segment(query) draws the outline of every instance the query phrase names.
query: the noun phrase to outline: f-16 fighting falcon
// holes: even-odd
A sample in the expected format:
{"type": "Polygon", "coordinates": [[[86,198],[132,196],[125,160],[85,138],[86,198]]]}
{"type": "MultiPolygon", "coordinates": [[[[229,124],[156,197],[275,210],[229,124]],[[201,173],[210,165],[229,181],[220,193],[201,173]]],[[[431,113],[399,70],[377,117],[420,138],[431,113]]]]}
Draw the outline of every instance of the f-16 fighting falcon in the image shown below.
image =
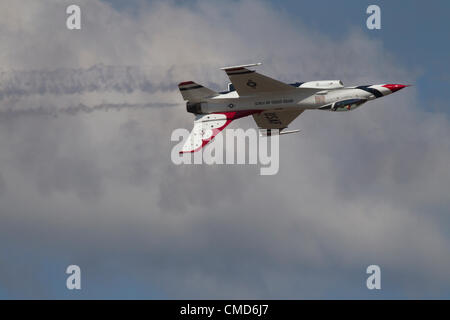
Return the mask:
{"type": "Polygon", "coordinates": [[[192,81],[181,82],[178,86],[182,96],[186,101],[187,111],[195,115],[194,127],[180,153],[195,152],[201,149],[234,120],[252,115],[263,135],[296,133],[300,130],[284,131],[290,123],[306,110],[349,111],[357,108],[368,101],[388,95],[408,86],[400,84],[388,84],[366,85],[345,88],[341,80],[324,80],[287,84],[263,75],[247,68],[261,65],[261,63],[252,64],[220,68],[226,72],[231,82],[228,86],[228,90],[223,92],[216,92],[192,81]]]}

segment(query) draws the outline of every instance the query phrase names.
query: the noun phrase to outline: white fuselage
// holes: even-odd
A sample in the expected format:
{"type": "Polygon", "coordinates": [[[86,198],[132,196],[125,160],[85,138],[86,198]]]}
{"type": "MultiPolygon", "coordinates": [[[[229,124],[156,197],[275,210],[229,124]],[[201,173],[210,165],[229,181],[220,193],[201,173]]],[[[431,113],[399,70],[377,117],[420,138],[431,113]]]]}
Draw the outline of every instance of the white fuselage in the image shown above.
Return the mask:
{"type": "Polygon", "coordinates": [[[406,87],[406,85],[396,84],[387,84],[351,87],[344,87],[341,80],[326,80],[301,83],[287,84],[260,74],[246,68],[257,64],[224,68],[231,81],[228,91],[219,93],[192,81],[187,81],[179,83],[178,87],[183,98],[186,102],[186,111],[195,115],[194,127],[187,141],[180,152],[184,153],[199,151],[227,126],[234,120],[252,115],[258,127],[268,136],[275,134],[279,135],[297,132],[299,130],[289,131],[284,131],[290,123],[306,110],[350,111],[373,99],[385,96],[406,87]]]}
{"type": "Polygon", "coordinates": [[[336,111],[347,111],[355,108],[370,100],[390,94],[392,91],[382,85],[377,85],[354,87],[344,87],[340,81],[336,80],[332,81],[321,81],[302,83],[295,86],[293,90],[275,94],[274,93],[262,94],[255,96],[239,96],[236,91],[226,92],[211,98],[201,103],[201,113],[226,112],[248,110],[257,110],[280,109],[294,108],[299,109],[318,109],[336,111]],[[295,87],[311,89],[310,91],[300,90],[295,90],[295,87]]]}

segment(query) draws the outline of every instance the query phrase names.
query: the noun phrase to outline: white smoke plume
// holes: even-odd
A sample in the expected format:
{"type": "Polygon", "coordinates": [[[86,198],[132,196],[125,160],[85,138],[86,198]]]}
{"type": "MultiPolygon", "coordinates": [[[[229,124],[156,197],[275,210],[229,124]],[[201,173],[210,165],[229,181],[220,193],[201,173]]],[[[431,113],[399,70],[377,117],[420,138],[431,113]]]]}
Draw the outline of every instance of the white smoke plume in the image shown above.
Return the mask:
{"type": "Polygon", "coordinates": [[[163,82],[159,79],[151,78],[151,69],[135,66],[107,66],[102,64],[98,64],[86,69],[78,69],[60,68],[52,70],[10,71],[0,72],[0,100],[9,97],[19,97],[31,95],[41,95],[50,94],[54,95],[75,94],[100,91],[125,93],[129,94],[138,91],[149,93],[153,93],[159,91],[168,91],[172,90],[176,87],[176,83],[163,82]]]}
{"type": "Polygon", "coordinates": [[[175,83],[158,79],[152,78],[151,68],[132,66],[110,66],[98,64],[86,69],[80,68],[60,68],[53,70],[7,71],[0,72],[0,115],[35,115],[76,114],[80,112],[87,113],[100,110],[104,111],[128,109],[138,109],[175,106],[179,105],[170,95],[177,88],[175,83]],[[148,101],[153,100],[158,96],[158,101],[148,101]]]}
{"type": "Polygon", "coordinates": [[[91,113],[97,111],[120,111],[126,109],[140,109],[138,110],[161,107],[159,108],[179,106],[175,103],[162,103],[130,104],[126,103],[120,104],[108,103],[90,106],[79,103],[81,104],[64,107],[60,107],[53,105],[39,106],[28,109],[14,109],[10,108],[5,110],[0,110],[0,116],[4,116],[38,115],[57,116],[61,114],[70,115],[75,115],[81,113],[91,113]]]}

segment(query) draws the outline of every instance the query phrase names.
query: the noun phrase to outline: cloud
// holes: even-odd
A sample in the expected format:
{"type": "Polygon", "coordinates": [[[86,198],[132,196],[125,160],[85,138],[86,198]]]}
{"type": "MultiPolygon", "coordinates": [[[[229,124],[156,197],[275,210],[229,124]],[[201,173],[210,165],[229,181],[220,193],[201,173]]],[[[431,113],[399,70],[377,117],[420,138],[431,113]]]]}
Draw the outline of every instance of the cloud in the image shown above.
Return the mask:
{"type": "MultiPolygon", "coordinates": [[[[188,6],[159,2],[141,6],[136,14],[119,12],[101,1],[82,1],[83,29],[74,33],[65,29],[65,2],[45,1],[8,1],[8,10],[0,10],[0,40],[11,49],[0,54],[1,69],[0,130],[0,241],[0,252],[4,252],[1,278],[10,297],[72,297],[63,289],[44,289],[47,282],[58,288],[54,267],[76,262],[89,275],[83,297],[106,297],[111,290],[121,297],[134,297],[124,281],[117,287],[114,282],[127,277],[138,280],[144,290],[135,295],[145,297],[145,290],[169,298],[273,298],[372,297],[365,287],[365,268],[370,264],[380,264],[383,274],[383,297],[440,297],[450,286],[449,234],[446,229],[448,201],[450,144],[443,138],[450,133],[449,119],[441,113],[426,113],[417,108],[415,87],[409,88],[348,113],[306,112],[291,125],[302,128],[302,135],[281,138],[280,173],[273,177],[259,177],[259,168],[250,166],[174,166],[170,160],[170,134],[175,128],[192,126],[192,116],[186,113],[174,83],[190,79],[219,90],[228,79],[217,67],[259,61],[265,62],[260,71],[281,80],[342,79],[348,85],[389,82],[414,83],[414,77],[377,42],[355,29],[338,41],[307,28],[265,2],[237,1],[232,6],[215,2],[197,1],[188,6]],[[76,117],[65,116],[73,110],[117,108],[130,105],[142,108],[125,108],[120,112],[77,113],[76,117]],[[35,268],[24,270],[26,282],[14,272],[17,264],[26,260],[35,268]],[[39,110],[62,110],[57,118],[39,115],[39,110]],[[22,112],[30,116],[13,117],[14,112],[22,112]],[[107,274],[110,285],[101,282],[107,274]]],[[[254,126],[251,119],[241,119],[235,126],[254,126]]]]}

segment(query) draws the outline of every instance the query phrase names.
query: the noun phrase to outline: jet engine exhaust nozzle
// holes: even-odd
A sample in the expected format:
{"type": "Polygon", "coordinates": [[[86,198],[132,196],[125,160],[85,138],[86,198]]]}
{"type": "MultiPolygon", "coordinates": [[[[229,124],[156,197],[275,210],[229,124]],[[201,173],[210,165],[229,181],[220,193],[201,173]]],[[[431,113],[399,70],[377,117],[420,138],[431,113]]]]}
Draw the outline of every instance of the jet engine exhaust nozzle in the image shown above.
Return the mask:
{"type": "Polygon", "coordinates": [[[195,114],[201,114],[202,112],[201,103],[197,103],[187,102],[186,105],[187,112],[195,114]]]}

